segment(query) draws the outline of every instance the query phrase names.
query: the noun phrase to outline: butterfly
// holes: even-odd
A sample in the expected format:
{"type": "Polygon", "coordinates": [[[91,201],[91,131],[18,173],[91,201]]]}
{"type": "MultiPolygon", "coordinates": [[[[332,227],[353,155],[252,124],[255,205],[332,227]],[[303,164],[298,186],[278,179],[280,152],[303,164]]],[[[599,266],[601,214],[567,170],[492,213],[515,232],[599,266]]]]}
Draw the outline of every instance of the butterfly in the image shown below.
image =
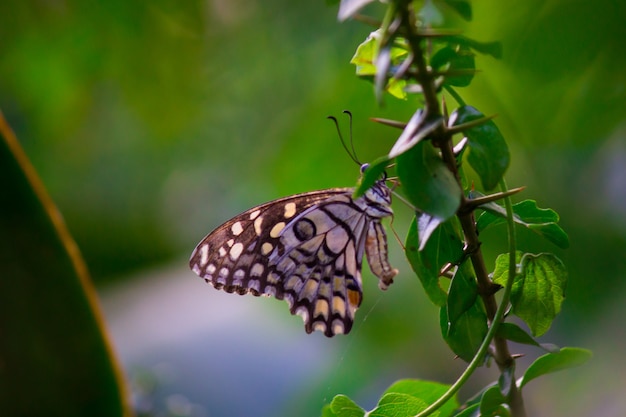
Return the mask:
{"type": "Polygon", "coordinates": [[[189,263],[191,270],[216,288],[230,293],[272,296],[287,301],[291,313],[302,317],[306,332],[320,331],[329,337],[350,332],[355,314],[362,301],[362,284],[361,273],[362,259],[365,252],[371,271],[379,278],[379,288],[386,290],[399,270],[390,266],[388,259],[387,238],[380,219],[394,215],[391,209],[391,191],[382,177],[359,198],[353,199],[354,188],[335,188],[299,194],[275,200],[250,209],[219,226],[202,240],[192,253],[189,263]]]}

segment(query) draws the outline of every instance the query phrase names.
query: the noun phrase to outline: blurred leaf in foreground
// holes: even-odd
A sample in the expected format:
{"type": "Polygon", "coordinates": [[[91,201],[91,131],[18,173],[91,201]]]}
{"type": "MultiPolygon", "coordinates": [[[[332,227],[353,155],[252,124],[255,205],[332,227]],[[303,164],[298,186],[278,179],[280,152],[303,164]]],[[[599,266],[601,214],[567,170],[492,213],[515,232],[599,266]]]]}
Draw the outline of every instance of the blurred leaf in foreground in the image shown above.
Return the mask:
{"type": "Polygon", "coordinates": [[[125,401],[119,373],[102,330],[100,315],[91,283],[79,252],[60,215],[1,113],[0,114],[0,176],[3,180],[0,205],[0,415],[119,416],[128,414],[124,407],[125,401]]]}

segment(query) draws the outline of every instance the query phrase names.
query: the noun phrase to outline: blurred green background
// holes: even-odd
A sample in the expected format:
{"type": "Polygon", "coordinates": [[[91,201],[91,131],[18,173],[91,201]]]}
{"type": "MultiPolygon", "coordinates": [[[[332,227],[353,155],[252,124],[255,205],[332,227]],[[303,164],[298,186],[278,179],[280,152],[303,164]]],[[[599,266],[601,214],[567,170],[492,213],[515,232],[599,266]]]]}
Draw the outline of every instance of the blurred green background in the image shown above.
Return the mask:
{"type": "MultiPolygon", "coordinates": [[[[351,336],[329,339],[304,333],[299,319],[289,316],[285,303],[214,292],[187,269],[187,259],[195,244],[215,226],[249,207],[287,194],[354,184],[359,171],[342,149],[327,115],[353,111],[355,147],[361,160],[371,160],[387,151],[399,133],[366,120],[373,116],[406,120],[420,103],[386,98],[383,108],[375,103],[371,84],[356,79],[349,58],[371,29],[357,22],[337,23],[335,9],[323,1],[243,0],[113,2],[55,1],[13,1],[0,3],[0,106],[59,207],[86,260],[100,294],[113,344],[134,387],[134,407],[142,413],[205,416],[240,415],[314,415],[337,393],[346,393],[370,408],[384,388],[400,376],[452,382],[463,366],[440,340],[437,309],[427,301],[391,233],[392,261],[402,272],[388,292],[380,294],[370,273],[365,273],[365,300],[351,336]]],[[[513,162],[507,178],[510,186],[528,186],[523,196],[558,211],[573,246],[562,251],[521,232],[522,250],[556,252],[568,266],[570,277],[563,311],[542,341],[591,348],[596,355],[589,365],[534,381],[524,392],[530,415],[626,415],[622,353],[626,337],[623,301],[626,291],[626,60],[622,45],[626,35],[626,3],[614,1],[482,1],[474,3],[474,21],[466,24],[455,19],[448,23],[476,40],[503,42],[504,60],[479,57],[476,65],[482,70],[469,88],[459,90],[466,100],[486,114],[498,113],[497,122],[511,146],[513,162]]],[[[483,235],[488,258],[492,262],[505,238],[501,229],[483,235]]],[[[410,210],[396,201],[394,227],[403,239],[410,220],[410,210]]],[[[495,377],[494,370],[481,370],[463,396],[495,377]]],[[[520,364],[521,369],[540,353],[517,346],[513,350],[529,354],[520,364]]]]}

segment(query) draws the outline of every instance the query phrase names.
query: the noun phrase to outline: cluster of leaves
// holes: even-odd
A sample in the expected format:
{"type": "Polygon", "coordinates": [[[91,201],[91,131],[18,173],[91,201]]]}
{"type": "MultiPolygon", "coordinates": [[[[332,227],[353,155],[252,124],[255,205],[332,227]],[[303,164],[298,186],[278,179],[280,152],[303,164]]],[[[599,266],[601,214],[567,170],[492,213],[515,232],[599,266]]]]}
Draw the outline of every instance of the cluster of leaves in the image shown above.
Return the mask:
{"type": "MultiPolygon", "coordinates": [[[[524,188],[508,189],[503,178],[511,160],[507,144],[496,124],[477,109],[465,103],[455,88],[469,86],[475,74],[475,53],[483,53],[497,58],[502,54],[499,43],[482,43],[449,31],[433,29],[441,15],[433,1],[392,0],[386,3],[386,13],[378,28],[359,46],[352,60],[358,76],[373,82],[378,100],[386,93],[402,100],[417,95],[424,104],[408,122],[376,120],[403,130],[389,153],[373,162],[363,175],[355,195],[363,194],[393,161],[403,193],[417,211],[406,238],[406,256],[432,302],[440,308],[440,325],[443,338],[454,353],[470,364],[452,387],[416,379],[396,382],[384,393],[375,409],[366,413],[371,416],[402,416],[427,415],[436,411],[443,416],[498,415],[525,416],[521,390],[526,383],[540,375],[583,363],[591,356],[587,350],[539,344],[534,338],[545,333],[561,309],[567,278],[565,266],[555,255],[547,253],[533,254],[516,251],[515,225],[529,229],[561,248],[569,247],[568,236],[558,224],[558,214],[550,209],[540,209],[532,199],[513,205],[509,197],[524,188]],[[491,360],[495,362],[501,374],[498,380],[462,405],[457,403],[456,392],[476,368],[491,360]],[[486,268],[480,248],[479,234],[486,229],[504,224],[509,237],[508,249],[499,256],[491,274],[486,268]],[[548,352],[533,363],[519,380],[515,380],[515,359],[508,349],[508,341],[536,346],[548,352]],[[468,165],[486,192],[498,187],[500,191],[487,194],[479,193],[467,178],[468,165]],[[458,106],[450,115],[442,98],[444,92],[456,101],[458,106]],[[517,325],[506,321],[514,315],[527,324],[531,335],[517,325]],[[499,303],[494,296],[502,292],[499,303]]],[[[339,395],[324,410],[324,416],[364,416],[366,412],[347,397],[339,395]]],[[[370,23],[374,20],[357,14],[370,0],[343,0],[340,6],[339,19],[360,18],[370,23]]],[[[456,12],[466,19],[471,19],[471,5],[466,1],[441,0],[440,5],[456,12]]]]}

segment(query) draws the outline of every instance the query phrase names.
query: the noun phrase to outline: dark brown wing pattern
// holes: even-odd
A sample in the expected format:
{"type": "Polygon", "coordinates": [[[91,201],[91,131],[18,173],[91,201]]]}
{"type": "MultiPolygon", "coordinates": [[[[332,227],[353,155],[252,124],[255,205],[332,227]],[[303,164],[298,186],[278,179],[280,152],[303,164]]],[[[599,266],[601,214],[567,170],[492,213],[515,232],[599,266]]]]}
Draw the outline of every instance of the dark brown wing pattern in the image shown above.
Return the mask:
{"type": "Polygon", "coordinates": [[[329,336],[349,332],[352,326],[355,312],[362,300],[361,267],[364,250],[375,259],[376,265],[371,268],[381,279],[381,289],[389,284],[397,271],[388,265],[384,231],[379,218],[392,214],[385,199],[372,201],[372,193],[353,201],[351,188],[338,188],[305,193],[280,199],[252,208],[221,225],[202,240],[191,255],[190,264],[192,270],[216,288],[233,293],[273,296],[288,301],[291,313],[300,315],[303,319],[307,333],[318,330],[329,336]]]}

